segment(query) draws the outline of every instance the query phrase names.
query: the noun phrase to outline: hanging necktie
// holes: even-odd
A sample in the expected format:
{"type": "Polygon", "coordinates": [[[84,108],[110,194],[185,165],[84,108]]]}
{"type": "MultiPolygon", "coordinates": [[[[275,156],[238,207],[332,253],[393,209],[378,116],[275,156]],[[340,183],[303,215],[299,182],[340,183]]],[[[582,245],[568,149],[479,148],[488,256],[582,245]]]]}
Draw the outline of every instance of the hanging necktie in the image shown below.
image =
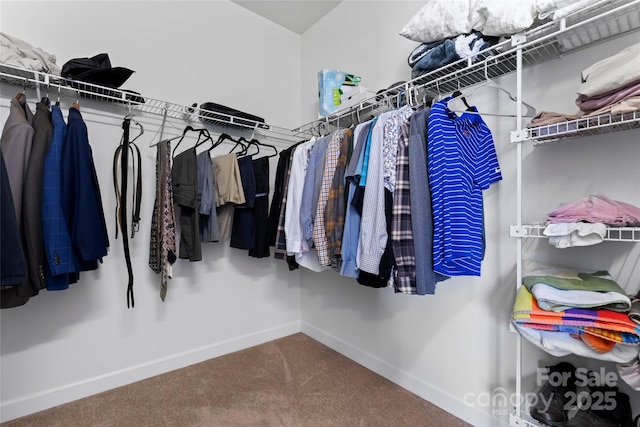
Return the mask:
{"type": "Polygon", "coordinates": [[[156,195],[151,224],[149,265],[154,272],[161,275],[160,296],[163,302],[166,296],[168,280],[172,274],[172,265],[176,260],[176,230],[171,173],[171,150],[169,141],[162,141],[157,144],[158,149],[156,160],[156,195]]]}

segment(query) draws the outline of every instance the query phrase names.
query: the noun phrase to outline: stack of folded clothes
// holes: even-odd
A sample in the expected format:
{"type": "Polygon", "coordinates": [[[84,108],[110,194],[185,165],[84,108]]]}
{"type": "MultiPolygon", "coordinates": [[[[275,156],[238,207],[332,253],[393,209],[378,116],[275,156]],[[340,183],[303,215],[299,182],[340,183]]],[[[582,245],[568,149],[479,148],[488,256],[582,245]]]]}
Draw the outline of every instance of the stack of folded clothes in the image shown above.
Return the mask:
{"type": "Polygon", "coordinates": [[[603,195],[590,195],[575,201],[565,204],[547,214],[544,235],[549,237],[549,243],[558,248],[593,245],[603,241],[607,231],[607,226],[621,227],[634,226],[640,226],[640,208],[624,202],[614,200],[603,195]]]}
{"type": "Polygon", "coordinates": [[[547,126],[534,132],[534,136],[543,136],[570,131],[578,131],[589,126],[607,124],[611,117],[640,110],[640,68],[637,61],[640,56],[640,43],[637,43],[595,63],[581,72],[581,83],[578,87],[576,103],[580,111],[574,114],[570,114],[542,111],[526,126],[531,128],[547,126]]]}
{"type": "Polygon", "coordinates": [[[582,84],[578,87],[576,103],[580,110],[584,112],[586,117],[605,114],[620,114],[640,110],[640,67],[638,61],[640,57],[640,42],[625,49],[590,66],[581,73],[582,84]]]}
{"type": "Polygon", "coordinates": [[[631,301],[624,291],[607,272],[584,273],[540,264],[533,262],[524,262],[523,284],[518,291],[512,314],[512,322],[524,337],[538,347],[555,356],[564,356],[571,354],[620,363],[627,363],[637,358],[640,348],[640,327],[628,317],[631,301]]]}
{"type": "Polygon", "coordinates": [[[478,55],[500,41],[499,37],[495,37],[485,36],[478,32],[474,32],[469,34],[464,34],[438,41],[429,43],[422,43],[412,51],[408,59],[408,63],[412,70],[412,78],[418,77],[431,71],[449,64],[461,59],[473,58],[475,60],[483,58],[478,55]]]}

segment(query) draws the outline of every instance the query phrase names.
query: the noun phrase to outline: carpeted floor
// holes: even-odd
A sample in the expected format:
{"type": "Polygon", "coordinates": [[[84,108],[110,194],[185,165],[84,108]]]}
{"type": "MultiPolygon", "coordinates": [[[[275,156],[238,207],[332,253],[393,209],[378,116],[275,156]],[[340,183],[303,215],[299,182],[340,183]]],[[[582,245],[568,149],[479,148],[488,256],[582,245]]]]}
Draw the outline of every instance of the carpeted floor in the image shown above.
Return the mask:
{"type": "Polygon", "coordinates": [[[210,360],[1,424],[2,427],[37,426],[92,426],[96,427],[123,426],[354,426],[467,426],[468,424],[301,333],[300,333],[258,346],[210,360]]]}

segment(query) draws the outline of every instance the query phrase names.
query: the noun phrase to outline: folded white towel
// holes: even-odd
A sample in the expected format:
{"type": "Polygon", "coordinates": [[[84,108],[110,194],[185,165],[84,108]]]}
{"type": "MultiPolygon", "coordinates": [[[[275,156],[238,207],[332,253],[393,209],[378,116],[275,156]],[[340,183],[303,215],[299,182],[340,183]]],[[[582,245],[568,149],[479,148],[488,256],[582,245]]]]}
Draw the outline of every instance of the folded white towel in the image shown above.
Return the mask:
{"type": "Polygon", "coordinates": [[[547,225],[542,234],[549,237],[549,243],[558,248],[562,248],[594,245],[603,241],[606,234],[606,225],[602,223],[553,223],[547,225]]]}

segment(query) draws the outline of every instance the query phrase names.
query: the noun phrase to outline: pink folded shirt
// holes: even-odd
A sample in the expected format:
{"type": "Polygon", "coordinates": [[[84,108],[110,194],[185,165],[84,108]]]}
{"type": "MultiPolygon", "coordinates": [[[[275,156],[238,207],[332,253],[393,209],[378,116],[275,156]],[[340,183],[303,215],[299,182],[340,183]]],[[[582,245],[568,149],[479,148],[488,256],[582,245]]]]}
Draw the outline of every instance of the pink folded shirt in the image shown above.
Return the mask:
{"type": "Polygon", "coordinates": [[[547,214],[546,222],[551,223],[594,222],[599,222],[614,226],[640,226],[640,208],[627,203],[616,201],[602,195],[590,195],[579,200],[565,204],[547,214]]]}
{"type": "Polygon", "coordinates": [[[640,81],[636,81],[628,85],[613,92],[593,97],[587,97],[579,96],[576,100],[576,105],[583,111],[590,111],[597,110],[605,106],[610,105],[627,98],[640,95],[640,81]]]}

